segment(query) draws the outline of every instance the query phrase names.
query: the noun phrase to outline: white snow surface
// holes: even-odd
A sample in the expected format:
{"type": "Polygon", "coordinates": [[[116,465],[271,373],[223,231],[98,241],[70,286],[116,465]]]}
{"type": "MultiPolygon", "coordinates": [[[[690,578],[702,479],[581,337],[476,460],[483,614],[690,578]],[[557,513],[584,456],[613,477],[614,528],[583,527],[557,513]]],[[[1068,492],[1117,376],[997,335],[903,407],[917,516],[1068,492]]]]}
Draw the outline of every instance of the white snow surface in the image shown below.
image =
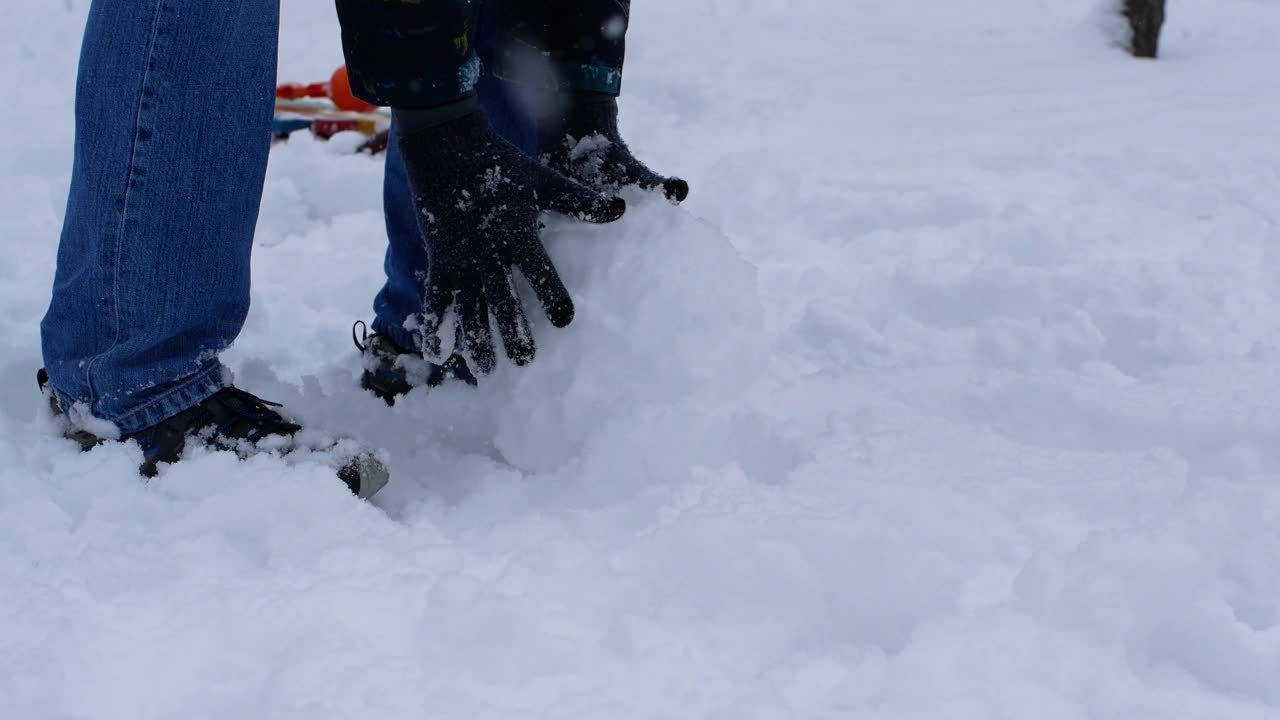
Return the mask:
{"type": "MultiPolygon", "coordinates": [[[[348,334],[381,283],[380,164],[301,137],[273,150],[254,256],[253,311],[228,361],[242,387],[279,401],[310,424],[349,433],[390,451],[393,484],[371,504],[355,500],[323,467],[199,451],[147,483],[137,478],[138,449],[124,444],[78,453],[45,416],[33,381],[70,166],[74,68],[87,0],[4,4],[0,170],[0,717],[26,720],[523,718],[1280,719],[1280,51],[1280,6],[1269,0],[1172,0],[1159,62],[1134,61],[1106,44],[1091,19],[1096,0],[857,0],[636,0],[622,108],[625,138],[653,167],[686,176],[693,190],[682,207],[632,193],[626,218],[606,228],[553,222],[546,239],[579,308],[570,329],[535,326],[540,355],[527,369],[504,367],[483,387],[417,392],[391,410],[355,387],[360,364],[348,334]]],[[[325,78],[342,57],[331,5],[284,0],[280,79],[325,78]]]]}

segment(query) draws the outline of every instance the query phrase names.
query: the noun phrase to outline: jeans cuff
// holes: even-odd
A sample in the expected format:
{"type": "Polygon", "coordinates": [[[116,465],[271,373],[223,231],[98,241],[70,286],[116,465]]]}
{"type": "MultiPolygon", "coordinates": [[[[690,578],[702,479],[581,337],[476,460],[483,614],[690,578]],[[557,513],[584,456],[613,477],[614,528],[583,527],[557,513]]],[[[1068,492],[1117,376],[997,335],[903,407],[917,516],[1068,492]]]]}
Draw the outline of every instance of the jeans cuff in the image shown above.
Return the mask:
{"type": "Polygon", "coordinates": [[[421,352],[421,345],[419,337],[403,327],[403,319],[399,322],[391,322],[380,316],[375,316],[372,325],[372,329],[375,333],[389,336],[400,348],[412,352],[421,352]]]}
{"type": "Polygon", "coordinates": [[[179,382],[159,396],[150,400],[143,406],[133,409],[122,415],[106,418],[117,425],[122,435],[127,436],[157,424],[198,404],[213,395],[226,386],[224,379],[224,368],[220,363],[214,362],[209,367],[179,382]]]}

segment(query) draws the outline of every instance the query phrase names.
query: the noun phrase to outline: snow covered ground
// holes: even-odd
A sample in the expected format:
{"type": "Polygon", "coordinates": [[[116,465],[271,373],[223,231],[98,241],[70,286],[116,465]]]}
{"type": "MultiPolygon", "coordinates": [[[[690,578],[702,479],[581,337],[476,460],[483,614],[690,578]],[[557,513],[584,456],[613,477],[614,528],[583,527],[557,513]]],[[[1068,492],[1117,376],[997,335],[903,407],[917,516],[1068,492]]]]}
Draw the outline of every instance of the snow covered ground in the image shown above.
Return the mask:
{"type": "MultiPolygon", "coordinates": [[[[1256,719],[1280,717],[1280,44],[1280,6],[1270,0],[1171,0],[1162,60],[1140,63],[1106,47],[1085,23],[1093,0],[823,0],[635,0],[623,112],[626,137],[654,167],[688,177],[693,193],[682,208],[633,195],[626,219],[606,228],[554,224],[547,241],[578,301],[578,321],[564,332],[541,327],[539,361],[521,372],[507,367],[485,386],[415,394],[392,410],[358,390],[349,323],[364,317],[381,277],[380,166],[301,138],[273,150],[256,248],[253,311],[229,362],[242,386],[283,403],[309,422],[348,431],[391,451],[394,483],[370,506],[318,469],[204,453],[143,484],[131,446],[76,453],[41,413],[33,378],[69,169],[75,53],[87,0],[59,3],[5,3],[0,190],[0,717],[26,720],[522,718],[1256,719]]],[[[323,79],[341,57],[331,6],[285,0],[280,79],[323,79]]]]}

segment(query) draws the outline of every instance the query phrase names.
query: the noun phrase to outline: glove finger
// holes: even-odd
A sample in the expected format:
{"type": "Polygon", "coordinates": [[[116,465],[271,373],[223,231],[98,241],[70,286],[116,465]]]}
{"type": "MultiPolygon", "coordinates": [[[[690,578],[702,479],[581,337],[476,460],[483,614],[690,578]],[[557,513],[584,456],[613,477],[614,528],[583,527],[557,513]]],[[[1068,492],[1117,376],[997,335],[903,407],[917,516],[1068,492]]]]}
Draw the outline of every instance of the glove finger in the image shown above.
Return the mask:
{"type": "Polygon", "coordinates": [[[660,184],[664,178],[649,168],[632,155],[628,149],[617,149],[610,157],[606,167],[609,180],[620,185],[636,185],[643,189],[650,189],[660,184]]]}
{"type": "Polygon", "coordinates": [[[483,289],[478,284],[467,288],[459,294],[459,323],[461,331],[461,353],[472,362],[480,374],[489,374],[494,368],[496,363],[490,326],[488,307],[483,289]]]}
{"type": "Polygon", "coordinates": [[[438,277],[429,276],[425,290],[423,320],[421,329],[424,355],[437,358],[441,353],[442,341],[440,334],[441,325],[449,309],[454,303],[454,294],[451,284],[438,277]]]}
{"type": "Polygon", "coordinates": [[[666,198],[676,203],[682,202],[688,195],[689,187],[687,182],[679,178],[659,175],[632,155],[629,150],[622,150],[616,163],[612,164],[611,181],[621,185],[636,185],[642,189],[649,190],[660,186],[666,198]]]}
{"type": "Polygon", "coordinates": [[[516,365],[525,365],[534,358],[536,348],[530,327],[512,283],[512,279],[510,273],[497,273],[487,278],[485,284],[485,295],[497,323],[500,335],[508,357],[516,365]]]}
{"type": "Polygon", "coordinates": [[[526,249],[517,260],[517,267],[533,288],[550,322],[556,327],[566,327],[574,318],[574,306],[570,296],[540,241],[536,237],[526,244],[526,249]]]}
{"type": "Polygon", "coordinates": [[[677,203],[683,202],[687,197],[689,193],[689,186],[686,180],[676,177],[670,177],[663,180],[662,185],[664,195],[667,199],[677,203]]]}
{"type": "Polygon", "coordinates": [[[548,168],[540,167],[536,170],[541,176],[539,191],[544,208],[590,222],[599,223],[606,223],[614,221],[621,217],[626,209],[626,202],[620,198],[610,198],[595,191],[548,168]]]}

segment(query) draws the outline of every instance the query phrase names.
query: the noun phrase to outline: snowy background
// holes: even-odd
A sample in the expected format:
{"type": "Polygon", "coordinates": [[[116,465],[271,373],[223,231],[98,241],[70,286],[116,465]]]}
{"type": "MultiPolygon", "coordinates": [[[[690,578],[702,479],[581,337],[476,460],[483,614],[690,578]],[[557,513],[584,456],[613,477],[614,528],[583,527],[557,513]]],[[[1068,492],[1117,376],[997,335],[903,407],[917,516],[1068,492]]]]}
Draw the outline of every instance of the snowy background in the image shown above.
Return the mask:
{"type": "MultiPolygon", "coordinates": [[[[623,105],[624,135],[653,167],[687,177],[693,192],[683,207],[633,195],[627,218],[613,226],[552,225],[547,242],[578,302],[578,320],[564,332],[541,327],[539,361],[521,372],[507,367],[485,386],[415,394],[392,410],[359,390],[349,323],[364,318],[381,279],[380,164],[301,137],[273,150],[255,252],[253,309],[241,341],[227,357],[240,383],[314,423],[348,431],[391,451],[394,482],[372,505],[356,501],[323,469],[204,453],[143,484],[133,446],[76,453],[41,412],[33,378],[70,166],[74,66],[87,0],[0,7],[0,94],[0,517],[0,717],[27,720],[523,718],[1280,719],[1280,67],[1280,5],[1272,0],[1172,0],[1160,62],[1137,62],[1108,47],[1089,23],[1092,0],[635,0],[623,105]]],[[[284,1],[280,80],[325,79],[342,56],[330,4],[284,1]]]]}

